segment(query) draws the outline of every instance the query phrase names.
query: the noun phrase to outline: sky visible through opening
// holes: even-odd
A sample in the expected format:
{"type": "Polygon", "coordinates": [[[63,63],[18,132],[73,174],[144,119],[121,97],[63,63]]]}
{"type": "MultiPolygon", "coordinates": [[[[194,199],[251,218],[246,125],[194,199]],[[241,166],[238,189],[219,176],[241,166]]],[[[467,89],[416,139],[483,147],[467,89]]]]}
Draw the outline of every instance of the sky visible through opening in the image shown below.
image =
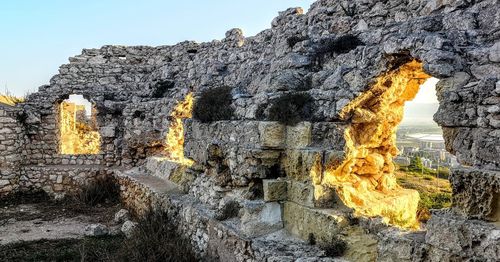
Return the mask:
{"type": "Polygon", "coordinates": [[[427,125],[432,126],[437,126],[433,119],[433,115],[437,112],[439,105],[437,98],[436,91],[436,85],[439,79],[432,77],[424,82],[421,86],[415,98],[411,101],[405,103],[404,112],[404,117],[401,126],[427,125]]]}
{"type": "Polygon", "coordinates": [[[98,48],[104,45],[147,45],[151,46],[170,45],[187,40],[203,42],[224,38],[225,32],[232,28],[241,28],[246,36],[252,36],[263,30],[271,27],[271,22],[278,13],[290,7],[302,7],[306,12],[314,0],[263,0],[241,1],[219,0],[204,1],[196,0],[153,0],[145,1],[123,0],[88,0],[82,1],[52,0],[48,1],[34,0],[13,1],[0,1],[0,32],[2,32],[0,44],[0,92],[7,90],[14,95],[21,96],[37,90],[39,86],[48,84],[51,77],[58,73],[59,66],[68,63],[68,57],[80,54],[82,48],[98,48]]]}
{"type": "Polygon", "coordinates": [[[69,98],[65,100],[65,101],[73,103],[77,105],[81,105],[85,106],[85,112],[88,117],[90,117],[92,114],[92,106],[91,102],[86,99],[81,95],[77,95],[73,94],[74,95],[70,95],[69,98]]]}

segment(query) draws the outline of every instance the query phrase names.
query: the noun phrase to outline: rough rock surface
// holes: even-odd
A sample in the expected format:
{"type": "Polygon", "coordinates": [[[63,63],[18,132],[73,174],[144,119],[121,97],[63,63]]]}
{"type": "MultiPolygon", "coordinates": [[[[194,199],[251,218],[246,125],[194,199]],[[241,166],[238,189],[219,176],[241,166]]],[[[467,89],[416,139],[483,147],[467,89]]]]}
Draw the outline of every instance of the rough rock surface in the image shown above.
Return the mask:
{"type": "Polygon", "coordinates": [[[129,211],[125,209],[121,209],[115,214],[114,218],[114,222],[119,224],[120,223],[124,223],[126,221],[130,220],[130,216],[129,211]]]}
{"type": "Polygon", "coordinates": [[[121,228],[121,232],[128,238],[129,238],[133,235],[135,228],[136,230],[137,224],[138,223],[128,220],[124,222],[121,228]]]}
{"type": "MultiPolygon", "coordinates": [[[[84,49],[81,54],[71,58],[49,82],[15,107],[0,105],[0,197],[19,190],[44,190],[55,196],[76,193],[81,186],[99,177],[113,175],[119,177],[123,200],[138,214],[151,207],[168,205],[178,212],[179,229],[191,238],[197,252],[210,252],[224,260],[258,260],[279,261],[294,260],[298,253],[262,248],[257,237],[251,240],[242,238],[241,226],[247,217],[264,222],[273,214],[268,224],[259,224],[261,229],[275,232],[279,225],[276,208],[265,214],[265,208],[224,221],[215,222],[210,215],[228,198],[243,203],[263,200],[270,187],[264,188],[263,179],[287,180],[286,197],[282,196],[285,187],[279,187],[265,205],[282,205],[283,227],[305,239],[314,231],[327,237],[342,230],[334,226],[330,232],[323,225],[340,225],[343,229],[357,223],[332,189],[320,186],[324,167],[339,167],[345,157],[345,131],[353,125],[353,118],[340,115],[345,106],[370,89],[377,77],[411,58],[421,60],[424,72],[439,79],[436,89],[440,105],[434,119],[443,129],[447,150],[456,155],[459,162],[469,167],[452,171],[454,211],[464,214],[466,219],[454,213],[446,215],[447,223],[472,232],[474,247],[454,244],[443,237],[447,231],[437,225],[442,216],[434,214],[424,240],[420,235],[383,234],[384,227],[368,223],[365,234],[352,234],[350,245],[355,246],[355,239],[377,239],[379,260],[435,261],[460,259],[498,259],[497,236],[481,232],[500,220],[498,173],[500,169],[500,65],[498,51],[500,44],[500,4],[499,0],[457,1],[418,0],[352,1],[317,0],[306,14],[299,8],[291,8],[280,13],[272,22],[271,27],[252,37],[245,37],[240,29],[229,29],[224,39],[205,43],[187,41],[171,46],[106,46],[96,49],[84,49]],[[184,155],[195,162],[190,168],[165,160],[165,138],[174,119],[171,115],[174,107],[192,91],[196,101],[204,91],[222,86],[232,87],[231,109],[234,113],[231,119],[207,123],[191,119],[183,119],[184,155]],[[59,153],[59,104],[71,94],[81,94],[93,104],[101,140],[100,153],[95,155],[64,155],[59,153]],[[309,97],[296,126],[286,126],[276,120],[274,103],[288,94],[309,97]],[[353,35],[359,40],[343,45],[338,44],[339,39],[352,39],[353,35]],[[480,226],[467,219],[483,219],[480,226]]],[[[320,259],[307,252],[314,247],[301,244],[292,246],[301,252],[302,261],[320,259]]],[[[365,252],[365,258],[374,257],[373,248],[365,252]]],[[[347,251],[352,260],[360,257],[347,251]]]]}
{"type": "Polygon", "coordinates": [[[92,224],[85,227],[85,234],[88,236],[97,237],[104,236],[109,234],[109,230],[108,227],[102,224],[92,224]]]}

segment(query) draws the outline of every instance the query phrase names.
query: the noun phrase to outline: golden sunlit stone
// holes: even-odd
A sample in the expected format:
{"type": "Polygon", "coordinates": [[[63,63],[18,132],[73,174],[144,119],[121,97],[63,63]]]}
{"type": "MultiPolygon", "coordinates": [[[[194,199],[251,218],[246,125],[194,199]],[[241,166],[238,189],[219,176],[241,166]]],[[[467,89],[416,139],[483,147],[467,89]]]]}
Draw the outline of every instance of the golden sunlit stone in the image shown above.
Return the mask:
{"type": "Polygon", "coordinates": [[[24,102],[24,99],[8,95],[0,95],[0,103],[6,104],[11,106],[15,106],[18,103],[24,102]]]}
{"type": "Polygon", "coordinates": [[[95,126],[95,119],[89,118],[85,115],[85,106],[63,101],[60,105],[60,119],[59,123],[60,127],[60,154],[67,154],[76,155],[81,154],[98,154],[100,150],[100,135],[95,126]]]}
{"type": "Polygon", "coordinates": [[[193,95],[194,94],[190,93],[186,96],[185,100],[178,103],[173,110],[170,116],[170,122],[168,134],[167,134],[165,150],[167,155],[166,160],[167,160],[189,166],[193,165],[193,161],[184,157],[184,129],[182,119],[192,117],[193,103],[193,95]]]}
{"type": "Polygon", "coordinates": [[[341,112],[341,117],[346,118],[351,115],[352,124],[345,130],[346,150],[346,159],[339,167],[326,167],[323,177],[322,183],[335,188],[339,196],[347,206],[355,209],[356,213],[367,216],[381,216],[390,224],[404,228],[418,228],[417,213],[419,194],[416,190],[405,189],[399,186],[396,181],[393,159],[398,153],[396,145],[396,130],[403,117],[404,102],[414,99],[420,87],[430,76],[423,72],[421,63],[413,60],[392,71],[390,71],[379,77],[373,87],[343,108],[341,112]]]}

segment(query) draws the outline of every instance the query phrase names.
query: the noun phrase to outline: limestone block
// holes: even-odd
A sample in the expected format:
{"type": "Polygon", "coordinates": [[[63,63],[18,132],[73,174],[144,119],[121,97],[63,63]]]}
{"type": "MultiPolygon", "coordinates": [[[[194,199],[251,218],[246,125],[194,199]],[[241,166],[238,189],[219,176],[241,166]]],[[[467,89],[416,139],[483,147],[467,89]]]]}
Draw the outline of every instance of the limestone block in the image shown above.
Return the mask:
{"type": "Polygon", "coordinates": [[[283,146],[285,138],[285,126],[277,122],[260,122],[258,126],[259,130],[260,141],[260,145],[263,147],[275,148],[279,148],[283,146]]]}
{"type": "Polygon", "coordinates": [[[0,193],[3,193],[4,195],[12,191],[15,188],[11,185],[7,185],[7,186],[0,187],[0,193]]]}
{"type": "Polygon", "coordinates": [[[425,243],[425,232],[404,232],[394,228],[390,228],[379,233],[378,254],[377,261],[399,261],[403,262],[422,261],[425,257],[428,247],[425,243]]]}
{"type": "MultiPolygon", "coordinates": [[[[500,148],[498,143],[499,139],[496,137],[490,135],[495,129],[478,128],[473,130],[473,135],[474,142],[470,150],[474,157],[476,162],[480,162],[484,164],[489,163],[500,167],[500,148]]],[[[500,129],[500,121],[497,121],[499,125],[500,129]]],[[[493,124],[491,120],[490,119],[490,124],[493,124]]]]}
{"type": "Polygon", "coordinates": [[[342,202],[338,196],[333,188],[329,188],[325,186],[321,185],[314,185],[310,183],[306,182],[298,182],[293,180],[289,181],[287,191],[288,195],[287,199],[290,201],[309,207],[324,208],[339,207],[343,208],[344,206],[342,202]]]}
{"type": "Polygon", "coordinates": [[[373,234],[368,233],[367,234],[363,228],[357,226],[353,226],[347,228],[342,231],[342,238],[347,244],[347,249],[344,256],[348,261],[353,261],[366,262],[377,261],[377,256],[378,252],[377,247],[378,241],[378,237],[373,234]]]}
{"type": "Polygon", "coordinates": [[[303,148],[309,146],[311,142],[312,128],[312,124],[309,122],[301,122],[295,126],[287,126],[286,129],[286,147],[289,148],[303,148]]]}
{"type": "Polygon", "coordinates": [[[319,149],[301,149],[299,150],[291,149],[285,151],[283,156],[281,160],[281,164],[288,178],[298,181],[310,181],[314,180],[317,185],[321,180],[321,174],[323,154],[323,150],[319,149]]]}
{"type": "Polygon", "coordinates": [[[335,209],[316,209],[304,206],[293,202],[287,201],[284,205],[283,217],[285,228],[286,229],[293,234],[305,240],[309,239],[311,233],[318,243],[327,243],[332,240],[333,237],[338,235],[341,231],[349,225],[346,213],[335,209]]]}
{"type": "Polygon", "coordinates": [[[269,202],[283,201],[287,200],[287,188],[288,184],[286,180],[279,180],[264,179],[263,181],[264,201],[269,202]]]}
{"type": "Polygon", "coordinates": [[[275,202],[273,203],[266,203],[259,201],[249,201],[243,204],[242,211],[243,214],[241,218],[241,229],[247,237],[254,237],[263,235],[268,234],[283,228],[282,213],[281,205],[275,202]]]}
{"type": "Polygon", "coordinates": [[[324,154],[324,166],[328,168],[329,169],[335,169],[339,167],[344,161],[346,156],[346,152],[342,150],[341,151],[333,150],[326,150],[324,154]]]}
{"type": "Polygon", "coordinates": [[[139,223],[128,220],[124,222],[120,230],[121,230],[122,233],[128,238],[132,237],[134,233],[134,231],[137,227],[138,224],[139,223]]]}
{"type": "Polygon", "coordinates": [[[109,234],[109,228],[106,226],[102,224],[91,224],[87,226],[86,225],[84,232],[86,236],[90,236],[95,237],[104,236],[109,234]]]}
{"type": "Polygon", "coordinates": [[[227,154],[225,159],[230,169],[234,182],[241,186],[248,184],[248,179],[255,178],[266,178],[271,171],[271,167],[275,166],[279,161],[281,152],[277,150],[250,149],[246,148],[231,148],[227,154]]]}
{"type": "Polygon", "coordinates": [[[172,171],[176,169],[176,168],[179,164],[169,161],[166,159],[162,157],[150,157],[146,159],[146,161],[145,168],[148,173],[154,176],[156,176],[162,178],[168,179],[172,171]]]}
{"type": "Polygon", "coordinates": [[[484,219],[492,221],[500,222],[500,172],[474,169],[470,168],[453,169],[450,178],[453,191],[453,207],[460,209],[468,218],[484,219]]]}
{"type": "Polygon", "coordinates": [[[489,55],[489,60],[493,62],[500,62],[500,41],[498,41],[490,48],[489,55]]]}
{"type": "Polygon", "coordinates": [[[451,212],[448,210],[440,210],[433,213],[427,224],[427,232],[425,238],[426,243],[434,247],[445,251],[453,255],[457,255],[463,259],[470,258],[475,258],[476,260],[491,261],[500,261],[500,229],[492,224],[476,220],[468,220],[456,213],[451,212]]]}
{"type": "Polygon", "coordinates": [[[312,124],[312,129],[311,146],[316,147],[320,147],[325,149],[332,150],[340,151],[344,150],[345,144],[344,134],[347,127],[347,125],[343,123],[327,122],[316,122],[312,124]]]}
{"type": "Polygon", "coordinates": [[[111,138],[115,137],[115,126],[105,126],[100,129],[100,133],[103,138],[111,138]]]}

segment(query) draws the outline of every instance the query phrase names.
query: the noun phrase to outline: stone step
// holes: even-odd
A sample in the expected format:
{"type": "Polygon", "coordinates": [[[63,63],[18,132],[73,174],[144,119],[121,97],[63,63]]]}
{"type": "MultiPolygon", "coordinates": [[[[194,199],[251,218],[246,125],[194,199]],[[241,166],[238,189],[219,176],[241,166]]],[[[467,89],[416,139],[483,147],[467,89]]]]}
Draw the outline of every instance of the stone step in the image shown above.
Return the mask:
{"type": "Polygon", "coordinates": [[[154,193],[164,195],[178,195],[183,194],[182,190],[174,183],[165,179],[160,178],[155,176],[144,174],[134,171],[128,171],[123,173],[118,171],[114,173],[119,177],[126,178],[135,183],[143,186],[147,188],[154,193]]]}
{"type": "MultiPolygon", "coordinates": [[[[247,236],[238,228],[239,223],[238,219],[228,219],[224,221],[219,221],[214,218],[214,211],[207,206],[195,200],[192,196],[177,194],[181,193],[172,182],[150,175],[146,175],[137,169],[124,172],[118,171],[114,172],[122,186],[122,199],[128,208],[135,212],[153,207],[171,211],[181,215],[177,217],[184,235],[189,236],[195,248],[200,252],[217,257],[222,261],[236,261],[234,257],[239,257],[238,261],[320,261],[324,262],[347,261],[340,258],[336,259],[324,257],[325,253],[318,246],[313,246],[281,229],[273,230],[268,234],[261,234],[257,237],[247,236]]],[[[252,212],[258,216],[267,218],[276,216],[268,214],[273,212],[252,212]]],[[[259,206],[264,206],[263,211],[270,203],[261,202],[259,206]]],[[[275,212],[280,209],[272,207],[275,212]]],[[[250,220],[255,217],[247,215],[250,220]]],[[[278,217],[280,212],[277,212],[278,217]]]]}
{"type": "Polygon", "coordinates": [[[166,180],[170,180],[173,177],[180,175],[188,168],[184,165],[168,160],[163,157],[150,157],[146,160],[146,164],[144,166],[146,173],[153,176],[166,180]]]}

